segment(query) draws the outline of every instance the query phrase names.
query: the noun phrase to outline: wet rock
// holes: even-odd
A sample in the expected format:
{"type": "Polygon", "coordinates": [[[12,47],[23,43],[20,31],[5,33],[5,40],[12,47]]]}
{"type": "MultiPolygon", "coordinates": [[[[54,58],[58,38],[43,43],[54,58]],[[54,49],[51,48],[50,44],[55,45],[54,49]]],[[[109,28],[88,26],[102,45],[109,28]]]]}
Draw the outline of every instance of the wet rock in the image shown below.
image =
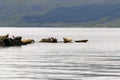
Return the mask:
{"type": "Polygon", "coordinates": [[[88,40],[77,40],[74,42],[84,43],[88,42],[88,40]]]}

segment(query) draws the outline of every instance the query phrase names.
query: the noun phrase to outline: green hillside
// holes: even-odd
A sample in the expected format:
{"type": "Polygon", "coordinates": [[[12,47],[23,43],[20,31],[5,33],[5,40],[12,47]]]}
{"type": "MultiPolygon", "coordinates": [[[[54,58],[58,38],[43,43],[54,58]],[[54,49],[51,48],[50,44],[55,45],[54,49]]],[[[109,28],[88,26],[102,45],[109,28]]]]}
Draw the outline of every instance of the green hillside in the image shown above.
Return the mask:
{"type": "Polygon", "coordinates": [[[65,26],[91,26],[106,26],[119,27],[120,17],[120,5],[119,7],[120,1],[118,0],[0,0],[0,26],[4,26],[5,27],[10,26],[8,27],[17,26],[23,27],[26,26],[56,26],[60,27],[65,26]]]}

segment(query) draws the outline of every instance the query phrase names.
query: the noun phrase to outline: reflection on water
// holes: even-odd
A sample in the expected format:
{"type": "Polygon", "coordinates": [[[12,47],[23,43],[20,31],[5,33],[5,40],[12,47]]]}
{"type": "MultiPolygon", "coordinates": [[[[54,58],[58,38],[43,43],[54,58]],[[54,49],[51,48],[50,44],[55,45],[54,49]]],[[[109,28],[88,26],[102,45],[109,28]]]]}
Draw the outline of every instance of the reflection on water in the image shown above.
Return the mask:
{"type": "Polygon", "coordinates": [[[2,33],[8,33],[13,34],[12,30],[16,31],[14,35],[19,35],[19,32],[25,38],[29,36],[30,37],[35,39],[36,40],[40,40],[43,36],[47,37],[48,36],[52,36],[57,37],[60,41],[65,33],[65,37],[70,37],[76,39],[82,38],[86,39],[90,39],[88,43],[70,43],[66,44],[62,43],[53,43],[55,44],[49,43],[40,43],[36,42],[36,43],[19,47],[0,48],[0,79],[3,80],[108,80],[119,80],[120,78],[120,44],[119,46],[120,36],[120,35],[117,34],[120,32],[120,29],[69,29],[59,29],[61,28],[53,29],[44,29],[38,28],[30,29],[32,28],[26,29],[20,29],[18,28],[4,29],[5,28],[1,29],[2,33]],[[24,30],[26,34],[20,32],[24,30]],[[112,35],[107,35],[110,34],[112,35]]]}

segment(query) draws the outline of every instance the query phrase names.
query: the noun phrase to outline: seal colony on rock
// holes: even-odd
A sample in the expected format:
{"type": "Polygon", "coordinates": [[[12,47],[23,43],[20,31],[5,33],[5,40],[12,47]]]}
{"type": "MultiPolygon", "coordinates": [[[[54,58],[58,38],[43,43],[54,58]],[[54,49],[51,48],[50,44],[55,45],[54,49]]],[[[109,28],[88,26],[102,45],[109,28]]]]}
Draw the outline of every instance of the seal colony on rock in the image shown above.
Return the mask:
{"type": "MultiPolygon", "coordinates": [[[[12,38],[9,38],[9,34],[1,36],[0,37],[0,46],[5,47],[14,46],[18,46],[30,44],[36,42],[32,39],[23,39],[22,41],[22,36],[16,36],[18,37],[13,36],[12,38]]],[[[50,38],[44,38],[39,41],[39,42],[48,43],[72,43],[73,41],[73,39],[69,38],[63,38],[63,41],[57,41],[59,40],[53,37],[48,37],[50,38]]],[[[79,43],[83,43],[81,42],[85,43],[89,41],[85,39],[83,40],[76,40],[73,42],[79,43]]]]}
{"type": "Polygon", "coordinates": [[[25,41],[22,41],[22,37],[20,36],[16,36],[18,37],[13,36],[13,38],[9,38],[9,34],[2,36],[0,36],[0,46],[4,47],[15,46],[27,45],[28,44],[33,43],[33,40],[29,40],[29,39],[25,41]]]}
{"type": "Polygon", "coordinates": [[[51,37],[49,38],[44,38],[40,41],[38,42],[42,42],[53,43],[57,43],[58,42],[56,38],[51,37]]]}

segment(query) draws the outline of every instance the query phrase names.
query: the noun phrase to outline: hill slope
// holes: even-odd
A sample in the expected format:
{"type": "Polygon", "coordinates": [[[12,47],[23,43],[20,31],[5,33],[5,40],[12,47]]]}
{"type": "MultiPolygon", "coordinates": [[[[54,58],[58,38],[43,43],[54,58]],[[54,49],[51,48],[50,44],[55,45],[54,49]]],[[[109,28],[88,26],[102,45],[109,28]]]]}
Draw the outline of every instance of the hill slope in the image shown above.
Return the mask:
{"type": "Polygon", "coordinates": [[[120,19],[120,1],[118,0],[1,0],[0,3],[0,26],[76,26],[98,26],[120,26],[116,23],[119,23],[120,19]]]}

